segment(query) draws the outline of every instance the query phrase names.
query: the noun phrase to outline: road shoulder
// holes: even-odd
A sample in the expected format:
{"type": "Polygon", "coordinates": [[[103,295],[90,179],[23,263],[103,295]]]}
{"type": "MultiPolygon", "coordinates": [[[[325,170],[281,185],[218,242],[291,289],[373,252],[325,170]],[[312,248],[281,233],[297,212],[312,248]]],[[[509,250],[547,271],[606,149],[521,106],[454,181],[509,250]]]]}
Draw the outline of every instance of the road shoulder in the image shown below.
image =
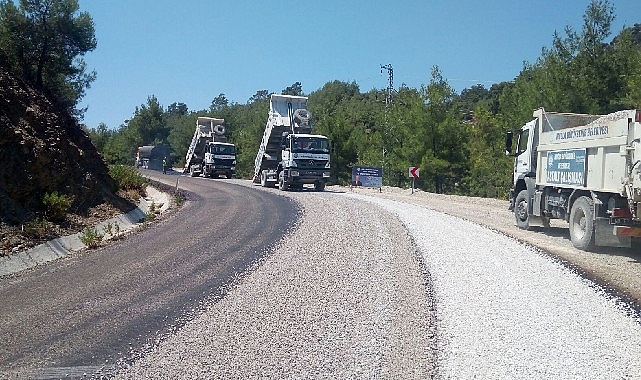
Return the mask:
{"type": "MultiPolygon", "coordinates": [[[[170,194],[163,192],[149,185],[146,190],[147,196],[141,198],[136,208],[125,214],[118,215],[93,226],[93,230],[99,234],[103,235],[102,241],[114,240],[121,238],[126,234],[142,227],[150,214],[161,215],[173,206],[173,200],[170,194]]],[[[0,276],[16,273],[69,255],[88,248],[81,240],[84,232],[79,232],[74,234],[53,239],[32,248],[6,256],[0,257],[0,276]]]]}

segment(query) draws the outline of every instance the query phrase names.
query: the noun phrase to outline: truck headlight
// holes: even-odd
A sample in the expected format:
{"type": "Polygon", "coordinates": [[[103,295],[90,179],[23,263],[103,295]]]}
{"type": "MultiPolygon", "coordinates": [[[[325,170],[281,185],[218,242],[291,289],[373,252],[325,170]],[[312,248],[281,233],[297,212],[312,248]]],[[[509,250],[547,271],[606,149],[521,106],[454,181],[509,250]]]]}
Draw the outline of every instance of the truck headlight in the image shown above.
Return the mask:
{"type": "Polygon", "coordinates": [[[291,170],[290,172],[291,176],[296,177],[300,175],[300,173],[296,170],[291,170]]]}
{"type": "Polygon", "coordinates": [[[325,166],[326,169],[329,169],[330,167],[330,161],[327,161],[326,165],[325,166]]]}
{"type": "Polygon", "coordinates": [[[332,175],[331,174],[330,172],[323,172],[323,178],[328,178],[332,175]]]}

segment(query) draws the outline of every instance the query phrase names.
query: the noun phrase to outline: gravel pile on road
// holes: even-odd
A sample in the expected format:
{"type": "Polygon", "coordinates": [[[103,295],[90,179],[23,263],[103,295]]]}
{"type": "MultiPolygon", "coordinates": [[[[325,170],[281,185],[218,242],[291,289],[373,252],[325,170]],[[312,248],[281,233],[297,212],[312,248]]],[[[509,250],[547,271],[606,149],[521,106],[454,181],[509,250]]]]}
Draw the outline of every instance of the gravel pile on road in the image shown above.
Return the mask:
{"type": "Polygon", "coordinates": [[[162,343],[118,377],[131,379],[150,378],[384,378],[422,379],[431,377],[435,372],[434,314],[432,309],[428,274],[424,272],[419,254],[401,223],[390,214],[376,207],[328,192],[317,193],[287,193],[302,204],[303,211],[301,223],[250,273],[243,278],[227,295],[162,343]]]}
{"type": "Polygon", "coordinates": [[[510,238],[469,222],[415,205],[352,194],[354,198],[371,202],[395,214],[405,225],[417,244],[432,279],[434,301],[437,314],[438,364],[440,378],[570,378],[593,379],[618,378],[641,379],[641,323],[631,312],[593,285],[549,257],[510,238]]]}

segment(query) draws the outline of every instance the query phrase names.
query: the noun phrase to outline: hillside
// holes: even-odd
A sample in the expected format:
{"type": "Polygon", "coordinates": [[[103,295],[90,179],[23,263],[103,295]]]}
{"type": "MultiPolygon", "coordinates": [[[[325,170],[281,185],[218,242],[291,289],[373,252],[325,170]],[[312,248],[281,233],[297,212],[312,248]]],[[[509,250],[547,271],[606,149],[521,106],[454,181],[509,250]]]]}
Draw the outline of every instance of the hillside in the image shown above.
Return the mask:
{"type": "Polygon", "coordinates": [[[0,255],[20,246],[31,245],[30,241],[55,236],[63,232],[82,229],[85,223],[81,220],[101,214],[127,210],[133,205],[116,195],[116,185],[109,175],[107,166],[83,129],[69,113],[52,103],[40,92],[4,70],[0,68],[0,225],[0,255]],[[43,195],[54,191],[69,196],[73,199],[70,210],[72,214],[56,225],[39,223],[39,231],[25,231],[25,226],[29,227],[43,218],[42,199],[43,195]]]}

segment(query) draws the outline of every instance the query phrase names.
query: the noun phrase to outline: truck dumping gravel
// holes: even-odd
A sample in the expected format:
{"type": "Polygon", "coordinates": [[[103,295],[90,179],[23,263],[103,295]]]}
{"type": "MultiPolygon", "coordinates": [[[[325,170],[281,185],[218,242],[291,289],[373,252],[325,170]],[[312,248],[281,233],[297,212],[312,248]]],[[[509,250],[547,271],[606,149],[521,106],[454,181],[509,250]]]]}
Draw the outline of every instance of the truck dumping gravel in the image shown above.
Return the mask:
{"type": "Polygon", "coordinates": [[[481,226],[419,206],[359,194],[288,192],[302,207],[301,223],[250,273],[245,275],[224,299],[211,303],[200,315],[120,374],[118,378],[431,378],[641,378],[641,322],[636,315],[588,281],[534,249],[481,226]]]}

